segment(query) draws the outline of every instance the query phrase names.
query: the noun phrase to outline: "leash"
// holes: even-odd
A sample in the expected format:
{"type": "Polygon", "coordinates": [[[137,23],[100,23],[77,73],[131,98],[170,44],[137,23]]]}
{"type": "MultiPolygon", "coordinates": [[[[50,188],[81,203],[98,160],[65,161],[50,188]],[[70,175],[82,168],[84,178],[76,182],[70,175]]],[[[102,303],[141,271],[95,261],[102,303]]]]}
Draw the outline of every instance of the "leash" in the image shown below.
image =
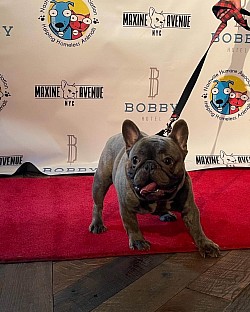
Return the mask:
{"type": "Polygon", "coordinates": [[[168,123],[166,124],[166,128],[157,133],[156,135],[163,136],[168,136],[172,130],[172,124],[179,119],[181,113],[195,85],[200,73],[208,53],[210,48],[215,41],[226,26],[228,21],[233,17],[237,23],[241,26],[247,30],[250,30],[247,22],[242,15],[250,16],[250,12],[242,8],[240,12],[232,3],[225,0],[222,0],[213,6],[212,10],[214,14],[221,22],[213,36],[210,43],[208,48],[204,55],[198,64],[195,70],[189,80],[170,118],[168,123]]]}

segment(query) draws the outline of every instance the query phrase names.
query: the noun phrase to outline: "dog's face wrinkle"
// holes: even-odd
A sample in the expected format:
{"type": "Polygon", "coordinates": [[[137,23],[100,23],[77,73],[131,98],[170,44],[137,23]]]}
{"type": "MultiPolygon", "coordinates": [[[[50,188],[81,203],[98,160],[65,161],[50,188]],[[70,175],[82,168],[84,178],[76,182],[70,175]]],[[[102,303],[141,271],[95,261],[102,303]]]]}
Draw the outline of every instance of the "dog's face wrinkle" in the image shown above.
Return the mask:
{"type": "Polygon", "coordinates": [[[152,182],[156,183],[159,189],[166,190],[170,188],[179,183],[180,177],[184,171],[184,167],[181,168],[181,170],[178,170],[178,174],[175,173],[176,165],[179,162],[174,162],[173,164],[168,166],[164,165],[158,161],[154,160],[147,160],[146,162],[142,161],[138,166],[128,168],[128,176],[132,183],[134,188],[139,189],[144,187],[152,182]],[[146,169],[148,161],[156,167],[150,170],[146,169]]]}
{"type": "Polygon", "coordinates": [[[154,159],[156,158],[157,154],[161,154],[167,156],[174,157],[172,156],[176,154],[176,150],[180,150],[177,144],[171,139],[167,138],[161,138],[152,136],[153,137],[144,137],[132,147],[129,151],[129,158],[132,159],[132,157],[136,156],[140,159],[142,159],[146,156],[147,158],[154,159]]]}
{"type": "Polygon", "coordinates": [[[166,175],[170,174],[175,171],[175,167],[177,163],[178,165],[181,158],[181,155],[175,156],[177,155],[173,153],[169,153],[166,149],[162,149],[158,152],[159,151],[155,150],[151,153],[151,157],[145,157],[144,154],[143,150],[139,150],[138,152],[134,151],[133,150],[129,156],[128,170],[129,174],[129,175],[132,179],[135,176],[136,172],[143,169],[142,167],[146,165],[148,162],[152,163],[155,167],[156,168],[150,170],[151,174],[154,172],[158,172],[163,171],[166,175]],[[158,154],[158,157],[156,157],[156,154],[158,154]],[[167,159],[167,164],[166,162],[167,159]]]}
{"type": "Polygon", "coordinates": [[[176,142],[171,138],[162,138],[158,136],[145,136],[138,140],[127,152],[128,157],[126,173],[132,188],[137,196],[137,197],[147,199],[151,198],[156,198],[156,200],[167,198],[176,190],[182,179],[185,169],[183,160],[184,160],[183,154],[181,149],[177,142],[176,142]]]}

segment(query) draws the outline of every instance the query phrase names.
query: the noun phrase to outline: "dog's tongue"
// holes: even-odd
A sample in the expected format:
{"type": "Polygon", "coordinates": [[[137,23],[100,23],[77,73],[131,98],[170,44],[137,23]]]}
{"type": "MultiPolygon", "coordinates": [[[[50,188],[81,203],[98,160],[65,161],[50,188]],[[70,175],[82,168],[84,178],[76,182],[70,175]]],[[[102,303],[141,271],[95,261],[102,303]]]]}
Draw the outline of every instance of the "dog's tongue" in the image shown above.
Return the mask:
{"type": "Polygon", "coordinates": [[[151,183],[147,185],[141,189],[140,193],[142,196],[155,191],[157,188],[157,184],[155,182],[151,182],[151,183]]]}

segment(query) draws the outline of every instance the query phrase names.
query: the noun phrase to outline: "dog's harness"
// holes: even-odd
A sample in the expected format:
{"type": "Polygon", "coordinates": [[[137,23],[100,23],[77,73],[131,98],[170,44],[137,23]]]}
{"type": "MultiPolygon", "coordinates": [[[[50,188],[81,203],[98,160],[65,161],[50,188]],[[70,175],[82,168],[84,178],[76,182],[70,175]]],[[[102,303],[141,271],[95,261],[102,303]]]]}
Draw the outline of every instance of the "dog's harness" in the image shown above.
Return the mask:
{"type": "Polygon", "coordinates": [[[213,6],[212,10],[215,15],[221,22],[217,29],[212,38],[209,46],[207,50],[197,66],[184,89],[182,94],[170,118],[168,123],[166,124],[166,128],[157,133],[157,135],[164,136],[168,136],[172,130],[172,124],[177,121],[193,89],[198,78],[204,63],[207,55],[211,46],[215,41],[226,26],[228,21],[233,17],[237,23],[244,28],[249,31],[250,29],[247,22],[242,15],[250,16],[250,12],[244,9],[238,10],[232,3],[225,0],[220,0],[217,4],[213,6]]]}

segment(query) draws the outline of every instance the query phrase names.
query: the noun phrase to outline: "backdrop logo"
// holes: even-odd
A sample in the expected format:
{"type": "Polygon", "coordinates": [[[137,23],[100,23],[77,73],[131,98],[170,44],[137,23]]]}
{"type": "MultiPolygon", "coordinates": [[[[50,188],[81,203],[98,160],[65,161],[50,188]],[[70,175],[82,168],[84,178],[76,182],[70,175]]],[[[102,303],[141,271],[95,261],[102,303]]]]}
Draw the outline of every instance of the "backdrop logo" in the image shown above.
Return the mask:
{"type": "Polygon", "coordinates": [[[210,155],[196,155],[196,165],[203,165],[201,166],[208,165],[214,165],[214,166],[218,165],[219,166],[224,165],[227,167],[233,167],[237,165],[237,164],[241,166],[244,165],[249,165],[250,163],[250,155],[236,155],[232,153],[227,153],[221,149],[220,154],[210,155]]]}
{"type": "Polygon", "coordinates": [[[212,76],[208,81],[206,85],[203,89],[205,93],[203,93],[204,103],[205,108],[209,113],[211,117],[216,118],[220,120],[231,121],[236,120],[241,117],[245,115],[250,108],[249,94],[248,91],[250,87],[250,80],[242,71],[232,70],[221,70],[212,76]]]}
{"type": "MultiPolygon", "coordinates": [[[[233,33],[235,34],[227,33],[223,33],[225,34],[220,34],[215,40],[214,42],[221,42],[225,44],[233,43],[236,44],[250,44],[250,34],[248,33],[243,33],[245,34],[239,33],[233,33]]],[[[211,33],[211,38],[213,38],[214,33],[211,33]]]]}
{"type": "Polygon", "coordinates": [[[97,168],[98,167],[87,167],[85,166],[81,167],[77,167],[71,166],[69,167],[44,167],[42,170],[43,173],[46,174],[68,174],[85,173],[92,173],[96,172],[97,168]]]}
{"type": "Polygon", "coordinates": [[[148,97],[153,99],[155,97],[158,95],[159,87],[159,70],[157,68],[153,67],[151,67],[150,70],[150,75],[149,79],[150,83],[149,90],[149,95],[148,97]]]}
{"type": "Polygon", "coordinates": [[[70,165],[73,163],[77,160],[77,138],[73,135],[68,135],[68,158],[67,163],[70,163],[70,165]]]}
{"type": "Polygon", "coordinates": [[[23,161],[23,155],[10,155],[8,156],[0,156],[0,166],[17,166],[22,165],[23,161]]]}
{"type": "Polygon", "coordinates": [[[166,114],[168,111],[172,112],[176,106],[176,104],[160,102],[155,99],[159,96],[160,82],[160,70],[155,67],[150,67],[149,78],[149,89],[147,98],[151,98],[153,100],[149,102],[148,100],[144,101],[128,101],[124,103],[124,109],[125,113],[132,113],[141,114],[142,118],[142,121],[161,121],[160,117],[157,113],[162,113],[166,114]]]}
{"type": "Polygon", "coordinates": [[[40,14],[39,19],[41,22],[42,29],[45,34],[50,40],[52,42],[65,47],[75,47],[80,46],[88,41],[95,34],[96,26],[99,22],[97,15],[97,9],[92,0],[85,1],[79,0],[68,1],[62,0],[45,0],[40,10],[40,14]]]}
{"type": "Polygon", "coordinates": [[[8,99],[11,95],[9,91],[9,88],[7,80],[4,77],[0,72],[0,113],[8,103],[8,99]]]}
{"type": "Polygon", "coordinates": [[[80,100],[92,100],[103,99],[104,95],[104,87],[99,85],[77,85],[74,83],[67,82],[66,80],[62,80],[60,85],[35,85],[34,90],[34,95],[35,99],[45,100],[50,99],[60,99],[60,100],[64,99],[64,105],[71,107],[75,106],[76,102],[80,100]]]}
{"type": "Polygon", "coordinates": [[[150,7],[147,12],[123,12],[123,27],[143,27],[151,29],[152,36],[162,36],[162,30],[166,28],[172,28],[187,29],[191,28],[191,14],[169,13],[164,13],[163,10],[157,10],[153,7],[150,7]]]}

